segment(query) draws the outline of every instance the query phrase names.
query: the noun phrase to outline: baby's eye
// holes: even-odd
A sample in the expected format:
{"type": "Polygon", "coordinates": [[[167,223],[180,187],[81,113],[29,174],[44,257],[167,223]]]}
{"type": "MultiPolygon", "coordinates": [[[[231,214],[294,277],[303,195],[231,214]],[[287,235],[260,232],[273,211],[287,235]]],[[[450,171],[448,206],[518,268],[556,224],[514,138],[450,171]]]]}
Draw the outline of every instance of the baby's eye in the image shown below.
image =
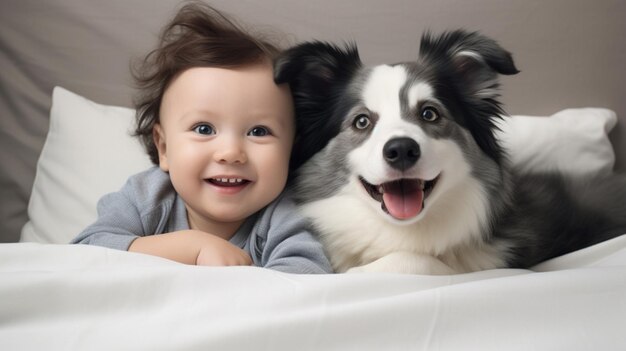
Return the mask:
{"type": "Polygon", "coordinates": [[[253,128],[248,132],[249,137],[250,136],[260,137],[264,136],[271,135],[271,133],[268,128],[261,126],[257,126],[253,128]]]}
{"type": "Polygon", "coordinates": [[[214,128],[209,124],[199,124],[193,128],[193,131],[199,134],[204,135],[208,135],[215,134],[214,128]]]}

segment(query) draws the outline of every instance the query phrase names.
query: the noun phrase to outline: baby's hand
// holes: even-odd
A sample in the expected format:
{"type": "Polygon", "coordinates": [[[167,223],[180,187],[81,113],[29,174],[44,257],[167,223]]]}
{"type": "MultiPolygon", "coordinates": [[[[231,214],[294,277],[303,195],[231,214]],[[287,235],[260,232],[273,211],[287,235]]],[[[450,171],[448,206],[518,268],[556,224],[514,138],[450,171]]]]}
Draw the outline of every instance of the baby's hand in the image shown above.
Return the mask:
{"type": "Polygon", "coordinates": [[[196,261],[196,265],[213,266],[225,266],[252,265],[252,259],[245,251],[223,239],[209,234],[204,234],[211,237],[210,239],[205,241],[198,254],[196,261]]]}

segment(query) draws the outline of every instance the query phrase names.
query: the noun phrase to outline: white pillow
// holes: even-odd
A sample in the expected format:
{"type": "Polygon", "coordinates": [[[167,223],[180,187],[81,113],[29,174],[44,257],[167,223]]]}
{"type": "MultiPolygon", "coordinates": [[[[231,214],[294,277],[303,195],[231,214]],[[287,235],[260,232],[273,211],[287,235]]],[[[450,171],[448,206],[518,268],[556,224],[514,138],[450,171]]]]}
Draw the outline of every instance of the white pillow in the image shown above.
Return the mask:
{"type": "Polygon", "coordinates": [[[126,108],[101,105],[59,87],[55,87],[53,92],[49,131],[37,165],[36,175],[28,207],[29,220],[24,226],[21,233],[21,241],[48,243],[67,243],[96,219],[96,204],[100,197],[107,193],[119,190],[129,176],[151,166],[151,162],[136,138],[131,136],[134,122],[134,110],[126,108]]]}
{"type": "Polygon", "coordinates": [[[612,172],[615,161],[615,155],[608,134],[617,123],[617,117],[614,111],[601,108],[579,108],[563,110],[549,117],[517,116],[506,117],[498,123],[501,129],[496,135],[504,148],[509,151],[510,161],[522,171],[551,171],[555,170],[579,175],[612,172]]]}
{"type": "MultiPolygon", "coordinates": [[[[96,205],[99,198],[106,193],[119,190],[129,176],[151,166],[149,159],[141,147],[137,139],[130,136],[134,119],[134,110],[112,106],[99,105],[57,86],[53,93],[49,132],[37,166],[37,172],[28,208],[29,220],[23,228],[21,240],[45,243],[67,243],[88,225],[96,219],[96,205]]],[[[583,174],[611,171],[614,163],[614,153],[607,135],[617,122],[615,114],[608,109],[566,109],[550,117],[512,116],[499,123],[502,129],[497,135],[509,151],[512,161],[524,169],[545,170],[556,169],[583,174]]]]}

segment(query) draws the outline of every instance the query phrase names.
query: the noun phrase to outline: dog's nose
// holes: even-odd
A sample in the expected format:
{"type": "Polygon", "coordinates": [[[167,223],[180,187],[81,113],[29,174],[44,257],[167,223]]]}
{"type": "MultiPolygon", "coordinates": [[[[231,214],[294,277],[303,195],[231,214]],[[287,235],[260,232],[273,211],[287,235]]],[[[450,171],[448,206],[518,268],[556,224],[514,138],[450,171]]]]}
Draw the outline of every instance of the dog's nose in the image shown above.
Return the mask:
{"type": "Polygon", "coordinates": [[[383,147],[383,156],[386,161],[392,168],[403,171],[414,165],[420,157],[420,148],[417,142],[410,138],[402,137],[404,138],[397,138],[389,140],[383,147]]]}

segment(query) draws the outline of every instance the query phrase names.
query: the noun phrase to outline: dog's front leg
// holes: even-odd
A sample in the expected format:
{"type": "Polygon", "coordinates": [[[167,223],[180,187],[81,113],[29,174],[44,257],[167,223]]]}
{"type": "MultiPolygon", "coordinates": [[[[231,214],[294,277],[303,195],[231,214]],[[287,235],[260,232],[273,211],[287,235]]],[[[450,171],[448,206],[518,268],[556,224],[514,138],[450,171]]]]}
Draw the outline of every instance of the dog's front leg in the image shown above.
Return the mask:
{"type": "Polygon", "coordinates": [[[394,252],[378,259],[368,264],[348,269],[346,273],[361,273],[378,272],[397,273],[412,274],[435,275],[444,275],[457,273],[453,269],[437,258],[429,255],[418,254],[410,252],[394,252]]]}

